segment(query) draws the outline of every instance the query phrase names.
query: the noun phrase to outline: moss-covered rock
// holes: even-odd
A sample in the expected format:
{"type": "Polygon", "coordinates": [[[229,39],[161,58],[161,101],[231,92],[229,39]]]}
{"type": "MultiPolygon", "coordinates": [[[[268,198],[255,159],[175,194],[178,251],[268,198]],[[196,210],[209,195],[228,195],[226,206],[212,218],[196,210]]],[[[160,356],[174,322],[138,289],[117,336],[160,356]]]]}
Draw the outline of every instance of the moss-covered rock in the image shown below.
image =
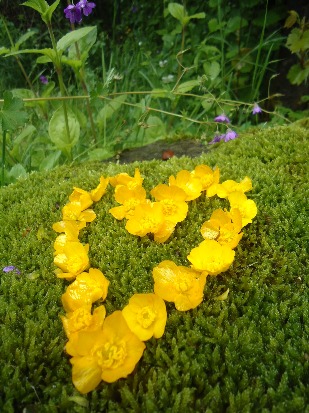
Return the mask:
{"type": "MultiPolygon", "coordinates": [[[[304,128],[293,125],[254,132],[225,144],[198,158],[173,158],[166,162],[152,161],[125,165],[90,163],[72,167],[60,167],[51,172],[31,174],[28,178],[0,190],[0,350],[0,412],[7,412],[218,412],[309,412],[308,372],[309,368],[309,345],[308,202],[309,198],[308,167],[308,132],[304,128]],[[71,366],[64,350],[66,340],[59,316],[63,311],[60,298],[68,283],[55,277],[53,261],[53,243],[56,236],[51,224],[61,219],[61,209],[75,185],[87,190],[95,188],[101,175],[108,176],[123,172],[133,173],[139,166],[147,190],[183,169],[191,169],[202,163],[220,167],[222,179],[240,180],[247,175],[252,179],[254,188],[248,195],[258,205],[258,214],[251,225],[244,228],[244,236],[237,248],[235,261],[229,270],[216,277],[208,277],[202,304],[195,309],[184,313],[176,311],[173,304],[168,304],[168,321],[163,339],[147,341],[146,349],[133,374],[113,384],[101,383],[95,391],[81,397],[71,382],[71,366]],[[214,299],[228,288],[231,292],[225,301],[214,299]],[[3,272],[2,267],[15,265],[21,272],[3,272]]],[[[171,259],[180,265],[189,265],[186,256],[202,239],[199,228],[215,208],[227,206],[223,200],[202,198],[191,202],[187,219],[178,225],[174,235],[164,244],[160,246],[147,237],[141,239],[126,233],[123,222],[116,221],[107,211],[115,204],[111,189],[94,208],[98,218],[83,231],[81,240],[90,244],[90,260],[93,267],[101,269],[111,282],[106,303],[107,313],[123,307],[134,292],[151,292],[153,288],[151,269],[164,259],[171,259]]]]}

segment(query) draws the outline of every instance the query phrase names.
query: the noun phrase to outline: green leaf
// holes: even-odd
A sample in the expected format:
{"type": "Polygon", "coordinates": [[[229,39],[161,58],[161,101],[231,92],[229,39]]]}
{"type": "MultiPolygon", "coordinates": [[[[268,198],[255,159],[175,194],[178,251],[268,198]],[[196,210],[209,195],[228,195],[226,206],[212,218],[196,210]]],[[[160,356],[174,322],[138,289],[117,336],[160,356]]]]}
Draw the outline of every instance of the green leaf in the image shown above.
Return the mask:
{"type": "Polygon", "coordinates": [[[293,53],[297,53],[301,51],[304,51],[309,49],[309,30],[307,30],[303,31],[297,28],[294,28],[289,35],[287,39],[286,45],[290,50],[293,53]]]}
{"type": "Polygon", "coordinates": [[[59,150],[53,152],[45,158],[42,161],[39,166],[39,170],[41,171],[44,170],[50,170],[54,168],[58,163],[58,161],[61,155],[61,151],[59,150]]]}
{"type": "Polygon", "coordinates": [[[211,61],[213,62],[205,62],[203,65],[204,71],[205,73],[210,79],[212,81],[216,79],[220,73],[221,68],[219,63],[215,61],[211,61]]]}
{"type": "Polygon", "coordinates": [[[115,151],[114,151],[110,148],[97,148],[95,149],[90,151],[87,156],[88,160],[93,161],[100,161],[111,158],[115,155],[115,151]]]}
{"type": "Polygon", "coordinates": [[[30,0],[23,3],[21,4],[24,6],[26,6],[31,8],[39,12],[41,15],[48,10],[48,3],[44,0],[30,0]]]}
{"type": "Polygon", "coordinates": [[[8,174],[9,178],[11,178],[10,180],[14,179],[15,180],[21,177],[25,177],[27,175],[27,171],[25,169],[22,164],[18,163],[19,164],[15,164],[11,169],[8,174]]]}
{"type": "Polygon", "coordinates": [[[184,19],[186,15],[184,7],[180,4],[176,3],[169,3],[168,6],[168,10],[171,15],[175,18],[180,21],[181,24],[184,25],[184,19]]]}
{"type": "Polygon", "coordinates": [[[88,57],[89,52],[94,44],[95,44],[97,36],[97,29],[95,26],[93,31],[92,29],[88,34],[85,35],[85,36],[78,40],[77,44],[78,44],[79,55],[78,55],[75,44],[73,44],[70,46],[68,55],[69,59],[73,59],[75,60],[82,61],[82,63],[84,63],[88,57]]]}
{"type": "Polygon", "coordinates": [[[102,129],[104,124],[106,120],[112,117],[116,111],[120,108],[127,97],[126,95],[121,95],[105,103],[104,107],[100,110],[97,116],[97,122],[100,129],[102,129]]]}
{"type": "Polygon", "coordinates": [[[52,18],[52,16],[55,10],[59,4],[60,0],[56,0],[51,6],[49,6],[47,10],[43,13],[42,14],[42,18],[45,23],[50,23],[52,18]]]}
{"type": "Polygon", "coordinates": [[[192,89],[200,84],[198,80],[192,80],[185,82],[178,85],[175,91],[177,93],[186,93],[192,90],[192,89]]]}
{"type": "Polygon", "coordinates": [[[10,52],[10,49],[4,47],[0,47],[0,56],[4,54],[8,54],[6,53],[10,52]]]}
{"type": "Polygon", "coordinates": [[[18,50],[21,44],[25,42],[31,37],[36,34],[37,34],[37,30],[30,30],[21,36],[15,44],[14,48],[12,49],[17,50],[18,50]]]}
{"type": "Polygon", "coordinates": [[[286,20],[284,26],[284,28],[290,28],[299,20],[299,16],[297,12],[293,10],[288,11],[289,15],[286,20]]]}
{"type": "Polygon", "coordinates": [[[13,96],[12,92],[8,91],[5,91],[3,97],[4,95],[4,102],[2,110],[0,110],[0,124],[3,131],[12,131],[23,125],[26,121],[28,117],[26,112],[23,110],[24,104],[22,100],[18,98],[13,96]]]}
{"type": "Polygon", "coordinates": [[[77,144],[80,134],[80,126],[78,120],[73,111],[67,108],[68,123],[69,129],[69,136],[67,132],[65,120],[64,109],[61,105],[54,113],[49,123],[48,131],[50,139],[54,143],[57,148],[69,156],[73,147],[77,144]]]}
{"type": "Polygon", "coordinates": [[[24,54],[41,54],[48,57],[51,60],[47,60],[49,61],[56,62],[56,54],[54,50],[50,48],[45,48],[47,49],[27,49],[15,51],[9,53],[4,56],[4,57],[15,56],[13,55],[24,54]]]}
{"type": "Polygon", "coordinates": [[[77,59],[69,59],[65,56],[62,56],[61,61],[62,63],[67,65],[73,68],[73,70],[79,70],[82,66],[82,61],[77,59]]]}
{"type": "Polygon", "coordinates": [[[302,68],[300,65],[301,64],[296,64],[292,66],[291,67],[287,75],[287,77],[291,84],[295,85],[299,85],[306,81],[308,79],[309,73],[309,67],[302,68]]]}
{"type": "Polygon", "coordinates": [[[88,26],[90,27],[86,27],[71,31],[61,38],[57,43],[57,50],[60,51],[64,51],[69,48],[72,44],[78,41],[92,31],[96,30],[96,26],[88,26]]]}

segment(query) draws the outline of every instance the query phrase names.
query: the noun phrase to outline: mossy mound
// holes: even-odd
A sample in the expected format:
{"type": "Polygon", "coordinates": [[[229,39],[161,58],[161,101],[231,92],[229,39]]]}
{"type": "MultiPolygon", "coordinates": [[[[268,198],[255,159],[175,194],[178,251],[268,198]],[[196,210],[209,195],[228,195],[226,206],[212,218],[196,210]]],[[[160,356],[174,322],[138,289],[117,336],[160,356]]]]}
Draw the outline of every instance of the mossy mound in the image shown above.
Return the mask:
{"type": "MultiPolygon", "coordinates": [[[[308,134],[305,128],[293,125],[265,130],[241,137],[195,159],[173,158],[166,162],[152,161],[125,165],[90,163],[74,167],[61,167],[49,173],[35,173],[13,185],[0,189],[0,262],[1,266],[0,281],[0,412],[77,412],[233,412],[309,412],[309,346],[308,201],[309,197],[308,168],[308,134]],[[89,190],[97,186],[100,175],[109,176],[123,171],[133,175],[135,167],[139,167],[147,190],[183,169],[192,169],[201,162],[221,169],[221,181],[228,179],[240,180],[247,175],[252,179],[254,188],[247,196],[258,205],[258,214],[251,225],[244,228],[244,236],[237,248],[235,260],[231,268],[217,277],[208,277],[202,304],[195,309],[184,313],[176,311],[173,304],[168,304],[168,321],[163,339],[147,341],[145,352],[132,375],[113,384],[101,383],[96,390],[82,397],[72,385],[69,359],[64,352],[65,337],[59,316],[63,311],[60,298],[68,283],[55,277],[53,261],[53,243],[56,236],[51,225],[61,219],[61,210],[74,186],[89,190]],[[2,267],[14,264],[21,273],[2,272],[2,267]],[[214,300],[228,288],[230,292],[226,301],[214,300]]],[[[141,239],[128,234],[124,228],[125,223],[115,221],[108,211],[115,203],[111,189],[94,207],[98,218],[82,232],[82,241],[90,243],[90,260],[93,267],[101,269],[111,282],[106,303],[107,313],[123,308],[133,293],[153,291],[152,268],[164,259],[172,259],[179,265],[190,265],[186,258],[190,250],[202,240],[199,229],[215,208],[228,206],[223,200],[202,198],[191,202],[187,219],[178,225],[172,237],[164,245],[157,245],[147,237],[141,239]]]]}

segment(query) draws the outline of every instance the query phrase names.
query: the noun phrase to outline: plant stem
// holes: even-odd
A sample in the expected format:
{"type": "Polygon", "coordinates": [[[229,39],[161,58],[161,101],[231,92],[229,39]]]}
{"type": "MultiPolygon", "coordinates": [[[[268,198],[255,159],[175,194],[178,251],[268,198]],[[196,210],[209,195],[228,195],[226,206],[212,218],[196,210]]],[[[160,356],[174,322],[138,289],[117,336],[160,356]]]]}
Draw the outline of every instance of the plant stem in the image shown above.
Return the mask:
{"type": "Polygon", "coordinates": [[[2,152],[1,169],[1,186],[4,185],[4,177],[5,163],[5,159],[6,141],[6,131],[4,128],[3,132],[2,147],[2,152]]]}
{"type": "MultiPolygon", "coordinates": [[[[61,96],[65,98],[66,94],[65,87],[63,79],[62,70],[61,59],[58,52],[56,42],[52,28],[50,21],[47,25],[52,44],[54,50],[56,55],[56,59],[55,68],[57,73],[60,90],[61,96]]],[[[63,99],[63,107],[65,123],[66,131],[68,138],[69,142],[70,140],[70,133],[67,108],[65,99],[64,101],[63,99]]],[[[69,156],[71,160],[72,157],[71,150],[69,156]]]]}

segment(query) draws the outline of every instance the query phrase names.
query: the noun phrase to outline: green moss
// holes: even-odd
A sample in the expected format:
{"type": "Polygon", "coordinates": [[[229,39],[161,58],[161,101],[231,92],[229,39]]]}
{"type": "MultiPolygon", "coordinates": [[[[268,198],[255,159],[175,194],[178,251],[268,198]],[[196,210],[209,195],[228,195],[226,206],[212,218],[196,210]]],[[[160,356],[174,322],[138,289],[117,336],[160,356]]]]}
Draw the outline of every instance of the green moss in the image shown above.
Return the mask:
{"type": "MultiPolygon", "coordinates": [[[[7,412],[170,412],[294,412],[308,412],[309,322],[308,294],[309,276],[307,267],[309,238],[307,229],[309,189],[308,178],[308,134],[304,128],[294,125],[258,131],[241,137],[195,159],[173,158],[166,162],[154,161],[125,165],[90,163],[72,167],[61,167],[51,172],[35,173],[13,185],[0,189],[0,266],[15,265],[21,274],[0,272],[0,298],[0,412],[7,412]],[[112,384],[101,383],[96,390],[85,396],[79,395],[72,384],[69,359],[64,352],[65,338],[59,317],[63,311],[60,300],[67,284],[53,275],[53,243],[56,235],[50,227],[61,218],[61,210],[74,186],[92,190],[97,184],[101,175],[107,176],[122,172],[134,173],[135,167],[139,167],[145,179],[144,186],[148,190],[182,169],[191,169],[202,163],[221,168],[222,179],[240,180],[246,175],[252,178],[254,189],[248,196],[258,205],[258,214],[253,223],[244,229],[244,236],[236,250],[236,259],[228,272],[207,280],[204,302],[197,308],[185,313],[178,312],[168,303],[168,321],[163,339],[149,341],[143,357],[131,376],[112,384]],[[214,299],[229,287],[230,293],[227,300],[218,302],[214,299]]],[[[101,269],[111,282],[106,306],[108,313],[124,307],[132,293],[153,291],[151,269],[163,259],[173,259],[178,265],[188,265],[187,255],[202,239],[198,229],[214,209],[224,205],[224,201],[201,198],[191,203],[187,219],[179,225],[168,243],[158,245],[146,237],[141,239],[126,233],[123,222],[116,222],[107,210],[115,205],[111,188],[102,201],[94,206],[98,218],[83,231],[82,240],[90,243],[90,259],[93,266],[101,269]]]]}

